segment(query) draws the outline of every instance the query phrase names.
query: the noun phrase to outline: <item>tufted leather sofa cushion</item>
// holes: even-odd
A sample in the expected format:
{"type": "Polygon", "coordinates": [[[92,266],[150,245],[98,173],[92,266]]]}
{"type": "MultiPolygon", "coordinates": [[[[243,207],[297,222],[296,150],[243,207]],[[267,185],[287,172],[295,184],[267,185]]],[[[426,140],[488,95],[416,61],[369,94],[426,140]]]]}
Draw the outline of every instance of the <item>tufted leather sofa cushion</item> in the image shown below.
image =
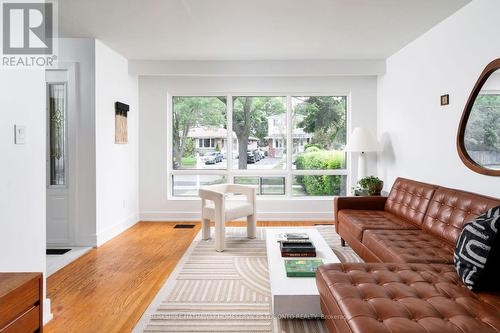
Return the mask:
{"type": "Polygon", "coordinates": [[[362,243],[368,248],[383,262],[416,263],[446,263],[453,264],[453,259],[454,247],[448,244],[444,243],[442,239],[436,237],[422,232],[422,230],[367,230],[364,234],[362,243]]]}
{"type": "Polygon", "coordinates": [[[462,284],[452,265],[434,264],[397,264],[377,263],[367,264],[351,263],[349,264],[328,264],[319,267],[316,277],[317,284],[321,299],[321,306],[328,322],[328,327],[336,329],[338,333],[392,333],[396,332],[413,333],[460,333],[464,332],[483,333],[498,333],[500,329],[500,297],[499,293],[491,294],[473,293],[462,284]]]}
{"type": "Polygon", "coordinates": [[[362,240],[363,232],[368,229],[383,230],[388,229],[392,230],[403,229],[418,229],[420,228],[416,225],[405,221],[400,218],[395,216],[391,213],[385,211],[369,210],[357,210],[345,209],[338,212],[339,219],[343,220],[341,225],[340,223],[340,228],[344,228],[348,229],[350,233],[360,241],[362,240]]]}
{"type": "Polygon", "coordinates": [[[386,201],[385,207],[385,211],[389,212],[405,220],[409,221],[418,225],[422,224],[424,216],[429,205],[431,199],[437,186],[419,182],[403,178],[397,178],[386,201]]]}
{"type": "Polygon", "coordinates": [[[500,200],[480,195],[448,188],[440,187],[435,193],[432,199],[424,219],[422,227],[424,231],[434,235],[444,240],[450,244],[455,245],[465,224],[469,222],[493,207],[500,205],[500,200]]]}
{"type": "Polygon", "coordinates": [[[330,332],[411,333],[415,332],[430,333],[466,332],[475,333],[500,332],[500,291],[485,293],[473,293],[462,283],[453,266],[453,250],[464,224],[491,208],[500,204],[500,200],[462,191],[425,184],[398,177],[385,203],[384,211],[371,198],[365,198],[373,205],[338,205],[335,215],[339,233],[366,261],[383,263],[349,264],[332,264],[321,266],[316,276],[323,314],[335,316],[326,318],[330,332]],[[415,225],[420,229],[402,228],[402,226],[415,225]]]}

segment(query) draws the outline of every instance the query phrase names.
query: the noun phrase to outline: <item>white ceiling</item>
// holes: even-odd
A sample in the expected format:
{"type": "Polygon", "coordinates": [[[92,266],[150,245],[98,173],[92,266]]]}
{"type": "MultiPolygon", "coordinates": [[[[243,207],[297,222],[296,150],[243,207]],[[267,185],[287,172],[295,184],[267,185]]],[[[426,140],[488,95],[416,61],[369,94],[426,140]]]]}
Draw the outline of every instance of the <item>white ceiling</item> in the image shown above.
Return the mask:
{"type": "Polygon", "coordinates": [[[159,60],[282,60],[305,59],[384,59],[471,1],[469,0],[141,0],[59,0],[59,19],[60,35],[64,37],[96,37],[130,59],[159,60]]]}

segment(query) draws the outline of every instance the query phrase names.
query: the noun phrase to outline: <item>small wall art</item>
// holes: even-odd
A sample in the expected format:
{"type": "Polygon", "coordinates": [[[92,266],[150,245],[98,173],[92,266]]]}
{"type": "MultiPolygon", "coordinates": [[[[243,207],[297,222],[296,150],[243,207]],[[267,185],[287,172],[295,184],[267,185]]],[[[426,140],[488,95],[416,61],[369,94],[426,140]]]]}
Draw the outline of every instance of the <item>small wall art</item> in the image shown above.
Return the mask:
{"type": "Polygon", "coordinates": [[[440,99],[441,101],[441,105],[443,106],[445,105],[449,105],[449,94],[445,94],[447,95],[442,95],[440,99]]]}
{"type": "Polygon", "coordinates": [[[129,111],[129,105],[120,102],[116,102],[115,105],[115,144],[128,144],[128,130],[127,115],[129,111]]]}

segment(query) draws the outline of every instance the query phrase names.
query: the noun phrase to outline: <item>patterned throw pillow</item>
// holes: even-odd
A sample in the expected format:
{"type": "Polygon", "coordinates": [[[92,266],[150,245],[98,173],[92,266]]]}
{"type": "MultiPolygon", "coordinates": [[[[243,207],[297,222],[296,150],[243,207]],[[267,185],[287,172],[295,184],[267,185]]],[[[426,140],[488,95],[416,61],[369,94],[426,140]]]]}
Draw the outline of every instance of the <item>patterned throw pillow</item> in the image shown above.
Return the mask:
{"type": "Polygon", "coordinates": [[[487,289],[494,280],[499,278],[499,263],[493,261],[497,260],[500,253],[500,235],[499,231],[500,225],[500,205],[489,210],[484,214],[478,217],[472,222],[465,225],[458,240],[454,254],[454,261],[457,272],[467,287],[472,290],[476,290],[487,289]]]}

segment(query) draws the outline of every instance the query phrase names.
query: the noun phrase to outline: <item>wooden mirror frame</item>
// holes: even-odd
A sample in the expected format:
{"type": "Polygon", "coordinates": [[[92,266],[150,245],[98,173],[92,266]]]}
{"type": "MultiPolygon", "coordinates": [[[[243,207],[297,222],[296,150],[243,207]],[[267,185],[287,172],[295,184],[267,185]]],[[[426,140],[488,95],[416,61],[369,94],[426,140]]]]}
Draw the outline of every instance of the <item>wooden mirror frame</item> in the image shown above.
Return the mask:
{"type": "Polygon", "coordinates": [[[500,170],[487,169],[474,161],[467,152],[464,141],[465,131],[472,108],[479,93],[484,84],[493,72],[500,69],[500,58],[494,60],[487,65],[481,74],[474,87],[469,97],[462,115],[459,125],[457,137],[457,147],[460,158],[465,165],[470,169],[478,173],[491,176],[500,176],[500,170]]]}

